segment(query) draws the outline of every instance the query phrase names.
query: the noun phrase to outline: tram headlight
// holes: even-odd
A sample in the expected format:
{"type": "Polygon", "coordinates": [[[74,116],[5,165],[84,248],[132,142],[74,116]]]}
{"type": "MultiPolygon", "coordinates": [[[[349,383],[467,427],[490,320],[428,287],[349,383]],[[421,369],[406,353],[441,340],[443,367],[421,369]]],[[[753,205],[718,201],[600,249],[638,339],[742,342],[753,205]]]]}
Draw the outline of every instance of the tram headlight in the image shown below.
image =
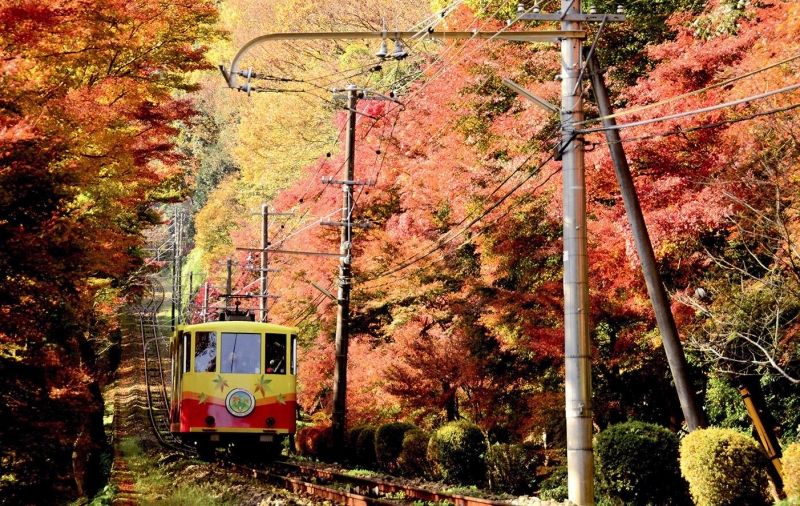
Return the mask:
{"type": "Polygon", "coordinates": [[[266,418],[266,423],[267,427],[273,427],[275,424],[275,420],[273,417],[270,417],[266,418]]]}

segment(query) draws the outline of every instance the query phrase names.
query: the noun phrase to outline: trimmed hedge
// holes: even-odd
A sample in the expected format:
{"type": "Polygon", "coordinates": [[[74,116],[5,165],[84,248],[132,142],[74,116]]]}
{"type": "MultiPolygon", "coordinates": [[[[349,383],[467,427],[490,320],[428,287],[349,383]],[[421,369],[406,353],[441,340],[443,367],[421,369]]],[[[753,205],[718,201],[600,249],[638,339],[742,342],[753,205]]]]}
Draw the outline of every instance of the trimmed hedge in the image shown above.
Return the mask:
{"type": "Polygon", "coordinates": [[[427,450],[430,438],[429,434],[419,429],[413,429],[406,432],[403,437],[402,448],[397,460],[398,467],[401,474],[408,476],[414,476],[427,478],[432,477],[433,473],[431,464],[427,457],[427,450]]]}
{"type": "Polygon", "coordinates": [[[355,457],[358,464],[368,469],[374,469],[377,465],[375,449],[375,427],[367,425],[361,428],[360,432],[358,434],[355,446],[355,457]]]}
{"type": "Polygon", "coordinates": [[[692,497],[698,506],[726,506],[743,505],[754,506],[771,504],[767,491],[768,480],[766,471],[767,459],[762,451],[752,439],[732,429],[710,428],[696,430],[686,436],[680,446],[680,469],[689,486],[692,497]]]}
{"type": "Polygon", "coordinates": [[[599,493],[623,504],[690,504],[687,483],[681,478],[679,464],[679,442],[677,436],[667,429],[655,424],[632,421],[611,426],[597,435],[595,442],[595,463],[599,493]]]}
{"type": "Polygon", "coordinates": [[[800,442],[795,442],[787,447],[784,452],[781,460],[783,468],[784,489],[788,498],[800,501],[800,442]]]}
{"type": "Polygon", "coordinates": [[[447,482],[473,485],[485,482],[485,455],[487,451],[487,445],[485,436],[478,426],[465,421],[455,421],[444,425],[433,433],[428,446],[428,457],[434,466],[437,473],[447,482]]]}
{"type": "Polygon", "coordinates": [[[375,453],[377,462],[382,469],[388,472],[393,473],[398,471],[398,465],[397,460],[402,450],[403,440],[405,433],[416,428],[413,424],[401,422],[394,422],[380,425],[375,433],[375,453]]]}
{"type": "Polygon", "coordinates": [[[530,458],[522,445],[508,444],[495,444],[489,446],[486,456],[487,477],[489,486],[492,491],[505,492],[520,495],[529,491],[531,482],[535,476],[535,462],[530,458]]]}
{"type": "Polygon", "coordinates": [[[364,425],[360,425],[355,427],[348,430],[346,440],[346,460],[354,465],[358,464],[357,460],[356,453],[358,438],[365,426],[364,425]]]}

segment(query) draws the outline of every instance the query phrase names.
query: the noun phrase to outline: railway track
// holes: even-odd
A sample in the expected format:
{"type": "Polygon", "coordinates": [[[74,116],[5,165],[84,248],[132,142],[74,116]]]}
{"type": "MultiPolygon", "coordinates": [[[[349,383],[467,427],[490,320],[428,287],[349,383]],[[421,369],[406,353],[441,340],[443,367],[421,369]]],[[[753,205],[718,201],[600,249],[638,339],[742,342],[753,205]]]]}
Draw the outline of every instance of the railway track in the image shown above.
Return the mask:
{"type": "Polygon", "coordinates": [[[342,504],[359,506],[378,505],[398,505],[417,504],[424,502],[438,505],[469,506],[510,505],[508,501],[475,497],[427,489],[406,484],[371,478],[355,476],[319,467],[283,461],[270,462],[266,467],[255,467],[227,461],[222,464],[240,472],[249,474],[263,481],[277,485],[296,493],[342,504]]]}
{"type": "Polygon", "coordinates": [[[150,284],[146,287],[138,312],[139,325],[144,363],[144,375],[148,417],[155,435],[159,442],[166,448],[185,453],[189,456],[193,456],[197,453],[192,446],[187,445],[172,435],[169,422],[170,404],[167,391],[169,387],[168,379],[171,380],[169,356],[169,340],[164,334],[158,319],[157,314],[164,301],[164,290],[159,280],[150,277],[150,284]]]}

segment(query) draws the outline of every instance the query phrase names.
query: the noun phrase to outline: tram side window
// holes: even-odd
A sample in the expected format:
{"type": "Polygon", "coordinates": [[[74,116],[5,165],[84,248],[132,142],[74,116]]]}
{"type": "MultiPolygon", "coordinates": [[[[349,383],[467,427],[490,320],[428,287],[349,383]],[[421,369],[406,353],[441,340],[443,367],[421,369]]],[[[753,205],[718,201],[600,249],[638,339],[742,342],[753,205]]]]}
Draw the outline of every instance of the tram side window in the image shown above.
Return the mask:
{"type": "Polygon", "coordinates": [[[195,332],[195,372],[216,372],[216,354],[217,348],[215,332],[195,332]]]}
{"type": "Polygon", "coordinates": [[[286,334],[280,334],[266,333],[266,340],[265,358],[266,366],[266,373],[271,374],[286,374],[286,334]]]}
{"type": "Polygon", "coordinates": [[[182,335],[182,372],[185,373],[189,372],[190,368],[190,359],[191,347],[190,349],[191,338],[190,333],[184,332],[182,335]]]}
{"type": "Polygon", "coordinates": [[[260,356],[261,340],[261,335],[256,333],[222,333],[221,346],[221,373],[236,373],[249,374],[261,372],[260,356]]]}
{"type": "Polygon", "coordinates": [[[291,355],[291,366],[290,373],[294,375],[297,373],[297,335],[293,334],[291,336],[291,349],[290,347],[291,355]]]}

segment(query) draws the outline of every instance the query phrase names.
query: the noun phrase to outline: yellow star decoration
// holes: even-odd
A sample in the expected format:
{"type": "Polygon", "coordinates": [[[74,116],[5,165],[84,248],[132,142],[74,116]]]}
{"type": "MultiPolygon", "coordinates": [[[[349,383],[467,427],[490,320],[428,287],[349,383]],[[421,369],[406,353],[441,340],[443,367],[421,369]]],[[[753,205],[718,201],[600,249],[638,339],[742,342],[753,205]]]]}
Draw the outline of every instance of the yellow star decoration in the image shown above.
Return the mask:
{"type": "Polygon", "coordinates": [[[266,393],[269,388],[269,384],[273,380],[267,379],[265,375],[261,375],[257,383],[255,384],[254,389],[256,392],[261,392],[262,398],[266,397],[266,393]]]}
{"type": "Polygon", "coordinates": [[[225,392],[223,390],[229,386],[228,381],[223,378],[221,374],[218,374],[217,378],[216,378],[212,381],[218,386],[221,392],[225,392]]]}
{"type": "Polygon", "coordinates": [[[286,403],[283,393],[279,393],[277,396],[277,400],[281,405],[285,405],[286,403]]]}
{"type": "Polygon", "coordinates": [[[203,392],[201,392],[198,398],[199,404],[205,404],[207,400],[207,395],[203,392]]]}

